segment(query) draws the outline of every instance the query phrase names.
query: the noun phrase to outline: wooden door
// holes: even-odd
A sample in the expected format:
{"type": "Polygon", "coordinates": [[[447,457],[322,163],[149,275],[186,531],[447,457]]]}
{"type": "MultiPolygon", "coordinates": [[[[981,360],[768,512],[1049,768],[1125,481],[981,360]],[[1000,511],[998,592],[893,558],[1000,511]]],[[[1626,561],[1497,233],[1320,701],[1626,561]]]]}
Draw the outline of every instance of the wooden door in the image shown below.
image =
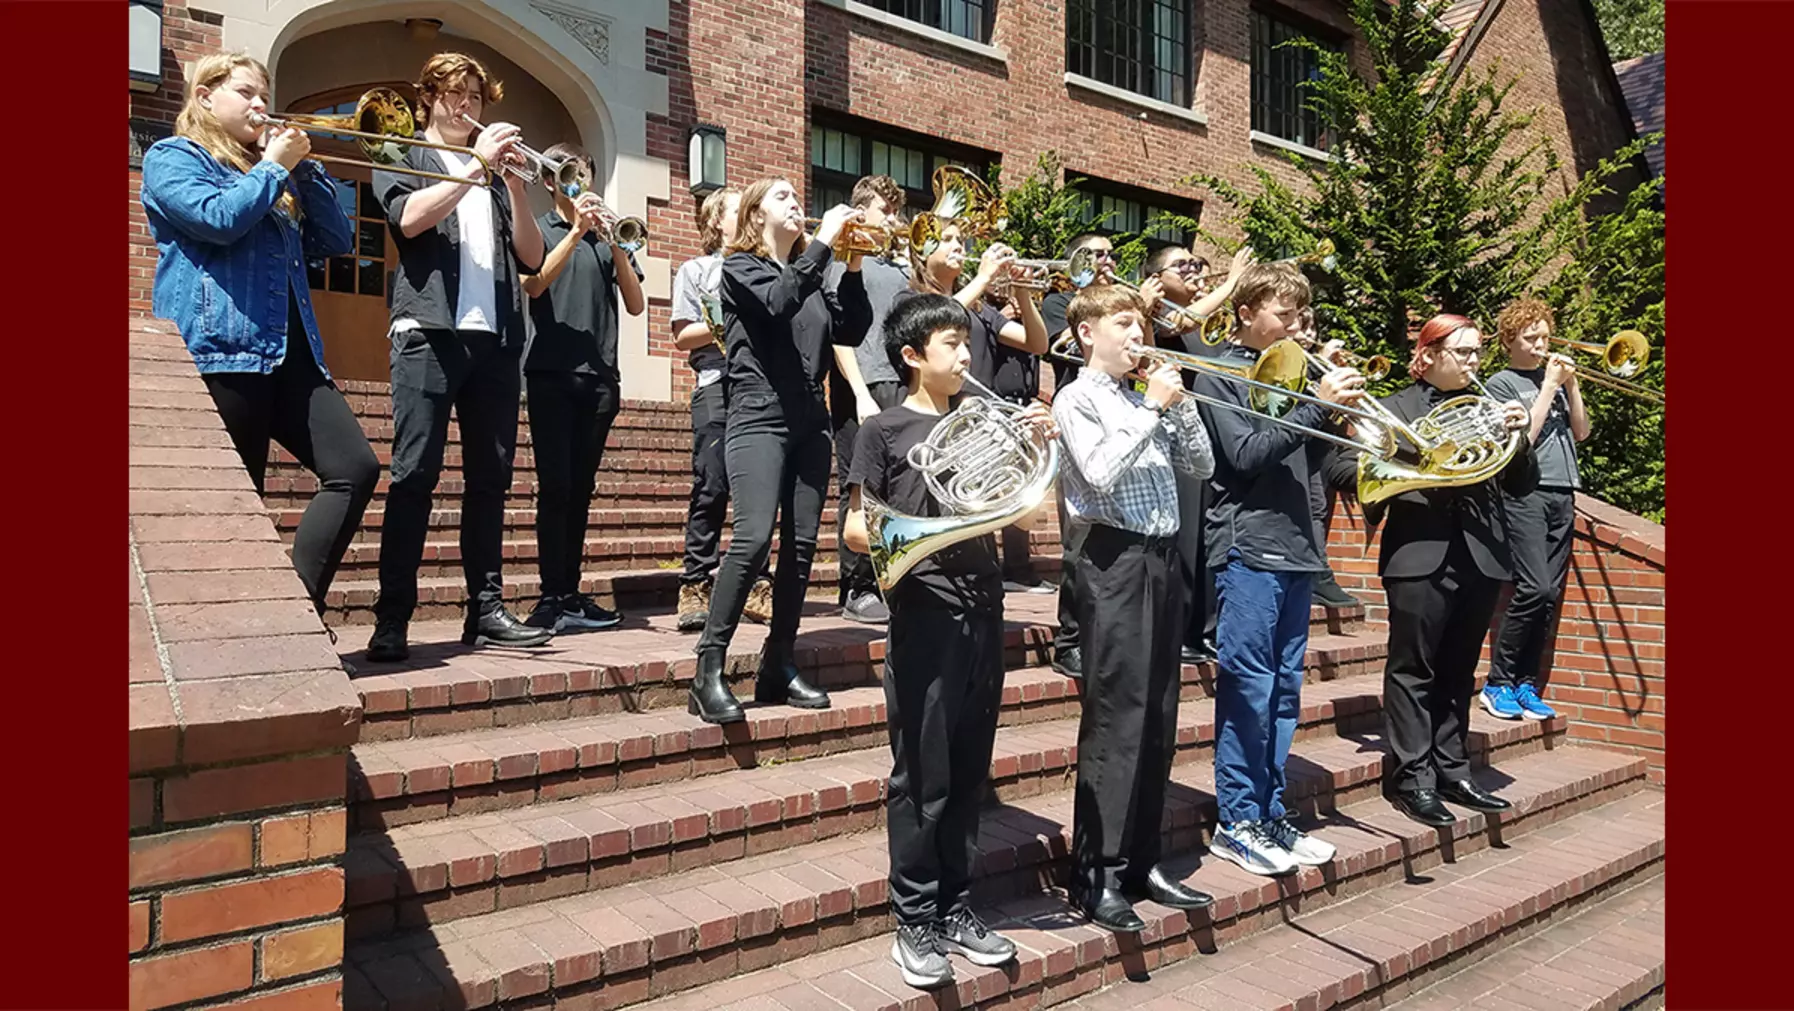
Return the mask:
{"type": "MultiPolygon", "coordinates": [[[[321,265],[312,265],[309,270],[312,301],[324,343],[326,363],[338,379],[390,381],[389,303],[387,289],[396,254],[387,225],[371,189],[371,169],[334,163],[326,165],[337,186],[339,203],[350,218],[356,237],[351,255],[330,258],[321,265]]],[[[314,135],[315,151],[356,157],[361,153],[350,145],[328,144],[314,135]]]]}

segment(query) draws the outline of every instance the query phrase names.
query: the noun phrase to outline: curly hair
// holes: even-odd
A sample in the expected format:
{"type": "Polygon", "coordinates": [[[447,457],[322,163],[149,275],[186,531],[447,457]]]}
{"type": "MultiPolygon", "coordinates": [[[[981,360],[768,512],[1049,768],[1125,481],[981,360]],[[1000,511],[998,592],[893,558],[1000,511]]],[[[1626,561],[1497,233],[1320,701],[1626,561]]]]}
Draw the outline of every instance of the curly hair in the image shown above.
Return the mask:
{"type": "Polygon", "coordinates": [[[1497,338],[1505,345],[1536,324],[1542,322],[1546,324],[1547,332],[1554,332],[1556,328],[1554,314],[1550,306],[1538,298],[1526,297],[1511,303],[1500,311],[1496,321],[1497,338]]]}
{"type": "Polygon", "coordinates": [[[461,53],[447,52],[434,55],[426,62],[415,85],[418,98],[416,116],[419,126],[427,126],[431,108],[437,95],[456,82],[465,78],[479,86],[484,105],[495,105],[502,101],[503,93],[502,83],[491,76],[479,60],[461,53]]]}

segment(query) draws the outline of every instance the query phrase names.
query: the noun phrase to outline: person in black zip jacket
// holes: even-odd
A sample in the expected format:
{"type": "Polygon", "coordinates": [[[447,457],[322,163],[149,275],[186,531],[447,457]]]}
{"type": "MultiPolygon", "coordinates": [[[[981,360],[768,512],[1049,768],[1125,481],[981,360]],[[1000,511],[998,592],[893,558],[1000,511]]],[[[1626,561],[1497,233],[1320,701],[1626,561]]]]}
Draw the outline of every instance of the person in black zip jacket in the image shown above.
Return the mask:
{"type": "MultiPolygon", "coordinates": [[[[1423,825],[1448,826],[1456,820],[1441,800],[1482,811],[1506,810],[1510,803],[1480,788],[1472,781],[1466,740],[1476,671],[1502,583],[1512,577],[1512,559],[1508,542],[1513,528],[1504,496],[1523,496],[1538,486],[1539,466],[1529,439],[1522,438],[1518,452],[1500,473],[1475,485],[1410,491],[1364,508],[1367,522],[1383,525],[1379,562],[1389,613],[1389,637],[1384,686],[1385,733],[1393,756],[1385,761],[1385,790],[1396,809],[1423,825]]],[[[1399,418],[1410,424],[1446,400],[1468,393],[1482,352],[1482,335],[1468,317],[1440,314],[1421,327],[1409,371],[1418,381],[1381,402],[1399,418]]],[[[1523,432],[1531,422],[1526,406],[1512,400],[1502,405],[1509,429],[1523,432]]]]}
{"type": "Polygon", "coordinates": [[[479,121],[487,104],[499,102],[502,89],[477,60],[463,54],[442,53],[428,60],[417,83],[418,111],[426,140],[460,146],[469,144],[504,181],[494,186],[479,162],[452,152],[411,145],[403,162],[408,167],[458,176],[470,182],[434,181],[386,169],[373,172],[373,189],[388,221],[398,259],[390,293],[394,433],[391,480],[382,527],[376,625],[366,655],[371,662],[402,660],[408,656],[407,628],[418,599],[418,571],[426,540],[433,495],[441,471],[451,409],[460,423],[465,475],[461,540],[468,601],[462,641],[469,645],[538,646],[550,640],[554,630],[529,627],[503,607],[502,550],[505,499],[512,481],[526,328],[519,271],[538,272],[544,260],[544,237],[527,208],[526,182],[500,167],[517,159],[518,128],[495,122],[475,135],[465,116],[479,121]]]}
{"type": "MultiPolygon", "coordinates": [[[[1273,424],[1248,409],[1232,410],[1203,403],[1200,410],[1214,442],[1215,468],[1205,541],[1218,592],[1215,780],[1220,822],[1209,850],[1255,874],[1275,875],[1331,862],[1336,848],[1295,828],[1282,802],[1286,763],[1298,720],[1314,579],[1327,568],[1309,508],[1310,442],[1319,441],[1289,425],[1321,430],[1330,412],[1318,403],[1301,403],[1284,418],[1290,425],[1273,424]]],[[[1294,335],[1311,296],[1309,282],[1292,263],[1272,263],[1247,267],[1234,290],[1239,325],[1216,359],[1249,367],[1272,344],[1294,335]]],[[[1361,395],[1365,379],[1354,369],[1328,371],[1312,392],[1323,402],[1345,406],[1361,395]]],[[[1193,383],[1197,393],[1248,408],[1248,387],[1207,371],[1193,383]]]]}
{"type": "Polygon", "coordinates": [[[738,625],[750,584],[767,560],[777,518],[781,549],[774,580],[772,623],[756,680],[755,701],[827,709],[828,694],[804,681],[795,664],[794,645],[808,582],[832,460],[831,425],[823,387],[834,345],[857,346],[864,338],[873,316],[860,271],[860,254],[852,254],[833,293],[823,286],[834,243],[844,226],[861,219],[861,212],[845,204],[831,208],[811,242],[804,238],[804,209],[793,184],[777,177],[755,181],[741,195],[735,236],[723,265],[722,289],[729,396],[725,454],[735,513],[732,541],[720,565],[707,620],[697,648],[697,670],[690,692],[688,711],[711,723],[739,722],[746,717],[722,677],[728,646],[738,625]]]}

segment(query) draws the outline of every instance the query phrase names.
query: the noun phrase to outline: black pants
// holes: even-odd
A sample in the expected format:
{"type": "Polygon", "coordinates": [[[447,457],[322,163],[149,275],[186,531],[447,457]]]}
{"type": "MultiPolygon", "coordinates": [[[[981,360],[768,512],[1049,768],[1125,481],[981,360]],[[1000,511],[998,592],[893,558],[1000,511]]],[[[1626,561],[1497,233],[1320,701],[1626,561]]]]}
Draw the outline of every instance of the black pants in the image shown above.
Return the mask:
{"type": "Polygon", "coordinates": [[[609,431],[620,408],[620,389],[615,379],[587,373],[544,372],[527,374],[528,412],[538,482],[536,528],[542,595],[561,596],[578,592],[590,506],[609,431]]]}
{"type": "Polygon", "coordinates": [[[1216,574],[1207,564],[1206,513],[1212,492],[1209,479],[1189,476],[1180,471],[1174,471],[1179,502],[1180,527],[1178,534],[1178,552],[1187,618],[1183,633],[1183,644],[1193,646],[1214,642],[1218,622],[1216,574]]]}
{"type": "MultiPolygon", "coordinates": [[[[843,529],[850,499],[846,484],[860,427],[854,395],[845,380],[840,380],[831,390],[831,404],[836,460],[838,506],[836,515],[838,531],[843,529]]],[[[879,591],[870,558],[855,551],[840,540],[837,550],[840,565],[839,602],[845,605],[851,597],[879,591]]],[[[892,382],[868,383],[868,391],[881,410],[900,404],[907,397],[907,386],[892,382]]]]}
{"type": "Polygon", "coordinates": [[[1434,789],[1442,782],[1463,780],[1470,776],[1467,737],[1475,671],[1498,597],[1500,583],[1480,572],[1460,540],[1451,550],[1441,570],[1426,579],[1384,579],[1389,615],[1389,641],[1384,683],[1385,732],[1393,755],[1393,768],[1386,768],[1385,784],[1397,790],[1434,789]]]}
{"type": "Polygon", "coordinates": [[[1542,668],[1542,657],[1553,636],[1572,551],[1574,527],[1574,491],[1567,489],[1541,487],[1524,497],[1507,497],[1506,512],[1514,572],[1514,591],[1495,637],[1489,680],[1491,684],[1513,686],[1525,682],[1540,688],[1548,671],[1542,668]]]}
{"type": "MultiPolygon", "coordinates": [[[[1031,586],[1036,580],[1031,558],[1030,530],[1011,524],[999,532],[1004,579],[1031,586]]],[[[1037,401],[1034,396],[1003,395],[1004,400],[1024,408],[1037,401]]]]}
{"type": "Polygon", "coordinates": [[[451,409],[460,427],[465,487],[463,496],[460,541],[470,618],[502,606],[502,544],[505,502],[512,479],[521,385],[520,352],[501,348],[497,335],[478,331],[415,331],[394,334],[391,358],[394,435],[391,488],[388,495],[380,548],[380,595],[375,607],[379,619],[408,621],[417,603],[417,581],[435,489],[441,473],[451,409]]]}
{"type": "Polygon", "coordinates": [[[1062,558],[1058,600],[1057,628],[1054,639],[1055,654],[1079,648],[1080,642],[1081,603],[1080,572],[1076,562],[1083,540],[1088,531],[1088,526],[1072,518],[1067,508],[1062,481],[1056,487],[1062,558]]]}
{"type": "Polygon", "coordinates": [[[1180,685],[1180,642],[1185,624],[1175,538],[1150,539],[1103,525],[1091,526],[1075,561],[1080,585],[1083,706],[1078,739],[1078,770],[1074,803],[1072,884],[1076,890],[1137,886],[1159,860],[1163,812],[1175,742],[1180,685]]]}
{"type": "Polygon", "coordinates": [[[1003,621],[1000,607],[970,612],[945,607],[893,607],[883,682],[893,763],[887,798],[887,832],[890,856],[889,890],[899,924],[922,924],[957,912],[969,903],[970,882],[1003,688],[1003,621]]]}
{"type": "Polygon", "coordinates": [[[725,445],[729,485],[735,504],[733,536],[716,574],[708,620],[699,642],[699,651],[727,648],[738,625],[752,582],[767,564],[776,522],[781,547],[773,585],[773,607],[769,643],[789,646],[795,639],[811,572],[823,504],[827,494],[832,452],[827,414],[818,390],[812,402],[801,395],[787,399],[788,407],[772,392],[731,390],[725,445]]]}
{"type": "Polygon", "coordinates": [[[1332,573],[1327,548],[1334,503],[1332,494],[1327,486],[1324,473],[1317,465],[1310,470],[1308,490],[1310,510],[1315,532],[1316,542],[1322,561],[1328,565],[1328,572],[1317,575],[1317,584],[1336,581],[1332,573]]]}
{"type": "Polygon", "coordinates": [[[305,509],[295,535],[292,562],[310,598],[320,611],[342,558],[360,524],[379,477],[380,464],[345,398],[323,375],[314,360],[301,322],[289,320],[288,355],[271,373],[212,373],[203,377],[223,423],[259,495],[263,492],[270,440],[277,442],[318,477],[321,486],[305,509]]]}

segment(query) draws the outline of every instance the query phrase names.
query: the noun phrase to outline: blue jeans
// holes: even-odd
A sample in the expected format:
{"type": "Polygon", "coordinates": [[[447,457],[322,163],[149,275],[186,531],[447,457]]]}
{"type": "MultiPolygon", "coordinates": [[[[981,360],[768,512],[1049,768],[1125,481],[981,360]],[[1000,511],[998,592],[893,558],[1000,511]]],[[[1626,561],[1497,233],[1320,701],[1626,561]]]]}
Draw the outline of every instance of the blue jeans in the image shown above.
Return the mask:
{"type": "Polygon", "coordinates": [[[1285,766],[1299,717],[1314,574],[1303,572],[1260,571],[1248,567],[1236,552],[1230,553],[1228,565],[1217,572],[1219,669],[1216,700],[1217,730],[1215,777],[1220,821],[1224,824],[1282,818],[1285,766]]]}

